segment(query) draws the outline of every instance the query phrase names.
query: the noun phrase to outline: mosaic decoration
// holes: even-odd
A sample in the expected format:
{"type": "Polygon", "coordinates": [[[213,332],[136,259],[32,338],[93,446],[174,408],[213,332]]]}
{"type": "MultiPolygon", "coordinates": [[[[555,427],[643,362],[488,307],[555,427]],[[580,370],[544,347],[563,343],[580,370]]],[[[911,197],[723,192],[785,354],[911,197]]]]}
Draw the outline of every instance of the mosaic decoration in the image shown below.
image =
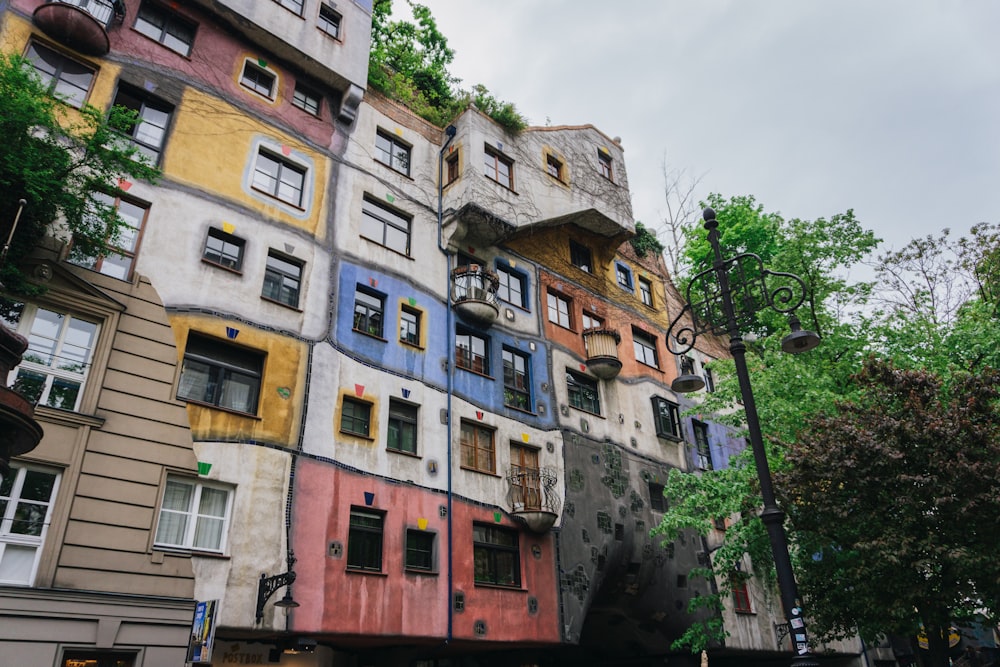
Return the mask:
{"type": "Polygon", "coordinates": [[[525,443],[529,443],[530,437],[528,433],[522,433],[521,436],[523,442],[525,443]]]}
{"type": "Polygon", "coordinates": [[[590,537],[589,532],[585,527],[584,529],[583,527],[581,536],[584,543],[590,543],[590,537]]]}
{"type": "Polygon", "coordinates": [[[464,611],[465,598],[463,592],[455,591],[453,598],[453,608],[455,612],[460,612],[464,611]]]}
{"type": "Polygon", "coordinates": [[[374,492],[369,492],[365,491],[364,496],[365,506],[373,506],[375,496],[374,492]]]}
{"type": "Polygon", "coordinates": [[[651,475],[649,471],[644,469],[640,471],[640,477],[643,481],[648,483],[651,479],[651,475]]]}
{"type": "Polygon", "coordinates": [[[674,559],[675,555],[675,545],[672,541],[671,543],[667,544],[665,548],[666,554],[669,559],[674,559]]]}
{"type": "Polygon", "coordinates": [[[638,442],[636,438],[635,437],[631,437],[630,439],[630,443],[633,448],[637,448],[638,446],[638,442]]]}
{"type": "Polygon", "coordinates": [[[547,442],[546,443],[546,451],[549,453],[554,453],[555,446],[553,442],[549,441],[547,442]]]}
{"type": "Polygon", "coordinates": [[[290,156],[291,152],[291,147],[287,145],[282,145],[281,147],[281,151],[285,157],[290,156]]]}
{"type": "Polygon", "coordinates": [[[598,527],[602,533],[609,535],[612,534],[612,521],[609,513],[602,511],[597,511],[597,517],[598,527]]]}
{"type": "Polygon", "coordinates": [[[575,517],[575,503],[571,502],[565,502],[563,507],[565,512],[566,516],[571,517],[575,517]]]}
{"type": "Polygon", "coordinates": [[[620,518],[624,519],[627,515],[628,513],[628,509],[623,505],[619,505],[618,508],[618,513],[620,518]]]}
{"type": "Polygon", "coordinates": [[[432,459],[427,462],[427,470],[430,475],[436,475],[438,471],[438,461],[432,459]]]}
{"type": "Polygon", "coordinates": [[[222,227],[223,231],[228,234],[233,234],[236,228],[234,224],[228,222],[222,221],[222,227]]]}
{"type": "Polygon", "coordinates": [[[630,508],[633,513],[638,513],[644,508],[645,504],[643,500],[639,494],[632,488],[629,493],[630,497],[630,508]]]}
{"type": "Polygon", "coordinates": [[[539,606],[538,604],[538,600],[535,596],[530,596],[527,601],[528,614],[533,615],[537,614],[539,606]]]}
{"type": "Polygon", "coordinates": [[[649,560],[653,559],[654,555],[653,544],[644,544],[642,552],[642,556],[643,560],[649,560]]]}
{"type": "Polygon", "coordinates": [[[591,546],[591,560],[595,565],[598,561],[599,549],[595,546],[591,546]]]}
{"type": "Polygon", "coordinates": [[[257,59],[258,65],[262,68],[267,68],[268,65],[266,60],[264,58],[258,57],[258,61],[257,59]]]}
{"type": "Polygon", "coordinates": [[[482,420],[484,416],[484,412],[482,411],[476,411],[476,414],[477,420],[482,420]]]}
{"type": "Polygon", "coordinates": [[[579,470],[574,469],[568,474],[567,485],[570,491],[578,492],[584,490],[584,483],[585,479],[583,473],[579,470]]]}
{"type": "Polygon", "coordinates": [[[285,400],[289,399],[291,395],[291,390],[287,387],[278,387],[276,391],[279,396],[280,397],[285,400]]]}
{"type": "Polygon", "coordinates": [[[364,396],[365,386],[360,384],[355,384],[354,389],[356,396],[360,398],[364,396]]]}
{"type": "Polygon", "coordinates": [[[132,187],[132,183],[124,178],[120,178],[118,182],[119,188],[126,192],[132,187]]]}
{"type": "Polygon", "coordinates": [[[621,452],[614,445],[606,444],[604,460],[605,462],[605,474],[600,481],[611,490],[613,497],[618,498],[622,497],[625,493],[628,483],[628,477],[627,472],[623,467],[621,452]]]}
{"type": "Polygon", "coordinates": [[[487,632],[487,626],[485,620],[476,620],[474,624],[474,632],[476,635],[481,637],[486,636],[487,632]]]}
{"type": "Polygon", "coordinates": [[[589,433],[590,429],[589,422],[585,419],[581,418],[580,424],[581,430],[585,433],[589,433]]]}
{"type": "Polygon", "coordinates": [[[402,397],[407,400],[410,396],[411,390],[406,388],[402,388],[401,391],[402,397]]]}
{"type": "Polygon", "coordinates": [[[417,301],[415,297],[408,297],[408,302],[411,307],[415,307],[417,303],[417,301]]]}
{"type": "Polygon", "coordinates": [[[448,510],[447,506],[443,505],[439,506],[439,517],[444,518],[448,516],[448,510]]]}
{"type": "Polygon", "coordinates": [[[637,520],[635,523],[635,529],[637,533],[644,533],[646,528],[645,521],[641,520],[637,520]]]}
{"type": "Polygon", "coordinates": [[[198,474],[203,476],[208,475],[212,467],[212,463],[197,461],[198,470],[198,474]]]}
{"type": "Polygon", "coordinates": [[[499,511],[495,511],[493,514],[494,519],[495,523],[501,523],[502,519],[502,513],[499,511]]]}
{"type": "Polygon", "coordinates": [[[330,557],[338,559],[342,557],[343,553],[343,544],[338,541],[334,541],[329,543],[328,553],[330,557]]]}
{"type": "Polygon", "coordinates": [[[428,523],[428,519],[424,518],[418,518],[417,523],[418,529],[423,531],[427,529],[428,523]]]}
{"type": "Polygon", "coordinates": [[[369,277],[369,285],[374,288],[377,288],[378,283],[377,279],[373,277],[369,277]]]}
{"type": "Polygon", "coordinates": [[[395,201],[395,197],[390,193],[386,193],[386,199],[389,203],[393,203],[395,201]]]}
{"type": "Polygon", "coordinates": [[[226,335],[228,339],[235,340],[239,334],[239,330],[233,327],[226,327],[226,335]]]}
{"type": "Polygon", "coordinates": [[[534,543],[531,548],[531,552],[533,556],[536,560],[540,560],[542,556],[542,550],[540,546],[534,543]]]}
{"type": "Polygon", "coordinates": [[[595,453],[596,454],[592,454],[591,459],[592,463],[596,464],[594,465],[600,464],[601,458],[600,460],[600,455],[595,453]]]}
{"type": "Polygon", "coordinates": [[[563,574],[562,578],[562,588],[574,595],[581,604],[583,603],[589,590],[589,585],[590,581],[584,567],[581,563],[572,572],[563,574]]]}

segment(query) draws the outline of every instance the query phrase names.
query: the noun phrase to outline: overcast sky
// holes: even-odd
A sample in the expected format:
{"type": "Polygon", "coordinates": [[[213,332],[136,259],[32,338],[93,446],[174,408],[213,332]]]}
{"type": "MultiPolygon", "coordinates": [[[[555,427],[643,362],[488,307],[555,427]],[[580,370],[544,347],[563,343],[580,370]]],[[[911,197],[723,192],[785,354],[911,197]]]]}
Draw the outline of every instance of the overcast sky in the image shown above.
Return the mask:
{"type": "MultiPolygon", "coordinates": [[[[770,211],[801,218],[827,217],[852,207],[861,222],[896,249],[916,235],[935,233],[946,227],[963,234],[977,221],[1000,222],[1000,2],[994,0],[589,0],[425,0],[456,54],[451,70],[466,88],[481,82],[499,99],[514,102],[533,125],[592,124],[609,136],[622,138],[636,219],[655,224],[664,214],[662,163],[700,177],[699,198],[716,191],[728,197],[750,193],[770,211]]],[[[403,0],[396,0],[397,14],[406,10],[403,0]]]]}

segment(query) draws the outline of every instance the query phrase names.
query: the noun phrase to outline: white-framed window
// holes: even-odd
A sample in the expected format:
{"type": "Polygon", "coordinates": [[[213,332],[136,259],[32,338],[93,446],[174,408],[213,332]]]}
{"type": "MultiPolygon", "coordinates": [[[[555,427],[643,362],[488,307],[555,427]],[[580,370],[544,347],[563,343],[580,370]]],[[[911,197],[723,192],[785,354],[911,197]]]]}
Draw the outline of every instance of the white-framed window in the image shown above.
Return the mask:
{"type": "Polygon", "coordinates": [[[320,5],[317,27],[323,32],[334,39],[340,39],[342,17],[337,11],[327,4],[324,3],[320,5]]]}
{"type": "Polygon", "coordinates": [[[233,495],[231,487],[190,478],[170,475],[167,479],[159,515],[155,540],[155,545],[165,547],[208,551],[221,553],[225,551],[233,495]]]}
{"type": "Polygon", "coordinates": [[[253,189],[298,208],[302,208],[307,170],[303,167],[270,151],[260,148],[257,154],[254,168],[252,184],[253,189]]]}
{"type": "Polygon", "coordinates": [[[134,27],[139,32],[173,50],[185,56],[189,56],[197,28],[193,24],[162,6],[146,0],[140,6],[134,27]]]}
{"type": "Polygon", "coordinates": [[[271,100],[274,100],[274,92],[276,88],[276,75],[262,66],[255,63],[248,59],[244,61],[244,65],[239,81],[242,86],[271,100]]]}
{"type": "Polygon", "coordinates": [[[31,585],[34,581],[41,550],[50,521],[53,503],[58,491],[60,474],[55,470],[13,463],[8,474],[0,474],[0,584],[31,585]]]}
{"type": "Polygon", "coordinates": [[[28,399],[38,404],[68,410],[78,410],[101,327],[98,323],[59,311],[30,304],[21,304],[14,318],[18,322],[8,322],[22,335],[28,338],[29,343],[21,363],[10,372],[8,383],[28,399]]]}

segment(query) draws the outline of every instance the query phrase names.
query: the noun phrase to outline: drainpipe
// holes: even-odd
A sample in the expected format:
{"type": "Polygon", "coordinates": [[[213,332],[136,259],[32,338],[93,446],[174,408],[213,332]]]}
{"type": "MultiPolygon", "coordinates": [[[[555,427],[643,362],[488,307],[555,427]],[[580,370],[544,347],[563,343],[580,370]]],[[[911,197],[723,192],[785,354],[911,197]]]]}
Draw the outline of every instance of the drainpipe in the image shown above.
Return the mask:
{"type": "Polygon", "coordinates": [[[443,166],[445,153],[457,133],[457,128],[450,124],[445,131],[447,138],[439,153],[437,222],[438,247],[446,259],[446,308],[447,390],[447,422],[446,426],[447,436],[447,580],[448,584],[447,613],[447,628],[446,645],[453,639],[453,602],[454,592],[453,569],[453,533],[452,438],[453,351],[454,346],[447,343],[453,324],[449,252],[443,244],[443,166]]]}

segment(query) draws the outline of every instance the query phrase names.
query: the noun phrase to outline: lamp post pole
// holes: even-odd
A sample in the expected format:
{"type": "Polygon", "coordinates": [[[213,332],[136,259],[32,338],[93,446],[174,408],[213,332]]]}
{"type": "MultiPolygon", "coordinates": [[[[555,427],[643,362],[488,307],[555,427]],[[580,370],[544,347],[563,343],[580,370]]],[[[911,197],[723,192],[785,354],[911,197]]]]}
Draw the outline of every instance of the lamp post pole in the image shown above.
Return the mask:
{"type": "MultiPolygon", "coordinates": [[[[819,344],[819,336],[812,332],[802,331],[794,312],[804,299],[805,293],[803,281],[796,275],[765,270],[759,256],[748,252],[729,259],[723,258],[719,242],[720,235],[714,211],[708,207],[704,212],[705,224],[714,259],[712,267],[696,275],[688,287],[684,308],[669,326],[667,341],[672,353],[682,355],[692,348],[698,335],[709,332],[718,335],[728,334],[746,417],[747,429],[761,490],[763,509],[760,516],[767,531],[776,568],[777,582],[784,611],[789,627],[794,656],[791,663],[794,667],[818,666],[809,646],[804,616],[799,601],[783,523],[785,515],[777,504],[745,356],[746,346],[739,325],[752,319],[754,314],[767,307],[790,315],[792,333],[783,340],[782,349],[791,353],[805,352],[819,344]],[[681,320],[686,314],[691,319],[689,324],[681,320]],[[738,311],[733,295],[741,303],[738,311]],[[692,300],[693,290],[700,298],[692,300]]],[[[673,385],[683,392],[699,389],[705,384],[698,377],[682,375],[673,385]]]]}

